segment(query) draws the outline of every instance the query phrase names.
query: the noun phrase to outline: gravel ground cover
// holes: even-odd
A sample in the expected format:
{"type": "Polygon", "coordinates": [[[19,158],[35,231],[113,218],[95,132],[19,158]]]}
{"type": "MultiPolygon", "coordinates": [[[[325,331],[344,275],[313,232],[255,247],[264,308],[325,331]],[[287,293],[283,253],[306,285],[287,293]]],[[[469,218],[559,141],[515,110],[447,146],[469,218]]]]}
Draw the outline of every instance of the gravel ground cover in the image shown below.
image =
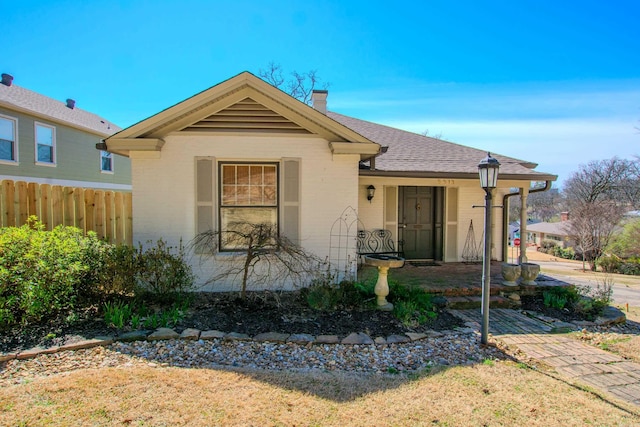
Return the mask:
{"type": "Polygon", "coordinates": [[[104,347],[39,355],[35,359],[11,360],[0,364],[0,385],[19,384],[37,377],[60,374],[79,369],[110,367],[125,367],[137,365],[217,368],[246,368],[279,371],[344,371],[374,373],[391,373],[412,372],[438,365],[469,365],[488,360],[506,359],[505,355],[494,346],[480,346],[478,333],[472,332],[444,331],[440,336],[434,336],[409,343],[381,345],[307,344],[211,340],[180,340],[120,342],[104,347]]]}

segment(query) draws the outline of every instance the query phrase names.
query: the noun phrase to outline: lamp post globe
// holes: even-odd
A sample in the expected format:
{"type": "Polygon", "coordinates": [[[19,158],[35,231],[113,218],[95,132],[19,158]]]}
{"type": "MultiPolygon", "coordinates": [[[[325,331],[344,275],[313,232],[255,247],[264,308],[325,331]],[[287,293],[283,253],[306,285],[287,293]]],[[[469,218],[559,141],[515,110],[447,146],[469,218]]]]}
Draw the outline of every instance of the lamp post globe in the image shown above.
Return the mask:
{"type": "Polygon", "coordinates": [[[485,190],[495,188],[497,184],[498,173],[500,165],[499,161],[490,155],[490,153],[487,153],[487,157],[481,160],[478,166],[481,187],[485,190]]]}

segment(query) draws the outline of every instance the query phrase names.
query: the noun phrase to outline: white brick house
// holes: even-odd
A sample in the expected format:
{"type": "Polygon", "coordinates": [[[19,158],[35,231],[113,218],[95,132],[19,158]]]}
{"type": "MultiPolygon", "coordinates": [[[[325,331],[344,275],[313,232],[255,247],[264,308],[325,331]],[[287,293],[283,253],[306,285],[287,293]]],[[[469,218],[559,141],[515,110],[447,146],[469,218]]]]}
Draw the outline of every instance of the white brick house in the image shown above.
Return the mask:
{"type": "MultiPolygon", "coordinates": [[[[481,240],[483,212],[472,205],[483,205],[484,193],[478,184],[477,165],[486,152],[325,111],[327,92],[314,93],[315,108],[306,105],[249,73],[244,72],[173,106],[106,139],[107,151],[130,157],[132,166],[134,241],[144,242],[162,237],[170,243],[187,242],[200,232],[210,229],[222,229],[232,220],[240,218],[276,223],[282,233],[321,258],[330,258],[332,226],[348,206],[356,209],[362,225],[368,229],[389,228],[396,243],[403,243],[407,258],[460,262],[471,219],[475,223],[476,241],[481,240]],[[367,189],[371,184],[377,189],[373,199],[367,200],[367,189]]],[[[534,171],[535,164],[495,154],[502,166],[495,200],[500,201],[514,186],[526,194],[532,182],[555,180],[556,176],[534,171]]],[[[494,257],[501,260],[503,233],[499,214],[493,226],[494,257]]],[[[204,277],[208,270],[194,260],[197,273],[204,277]]],[[[349,250],[351,259],[356,259],[354,244],[349,250]]]]}

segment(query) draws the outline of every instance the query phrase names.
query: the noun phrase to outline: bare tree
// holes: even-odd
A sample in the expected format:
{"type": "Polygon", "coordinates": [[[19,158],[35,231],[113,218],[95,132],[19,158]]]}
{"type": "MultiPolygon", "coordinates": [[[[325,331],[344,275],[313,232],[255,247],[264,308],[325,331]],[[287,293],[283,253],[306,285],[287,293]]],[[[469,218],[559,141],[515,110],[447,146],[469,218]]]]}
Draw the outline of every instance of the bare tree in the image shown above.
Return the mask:
{"type": "Polygon", "coordinates": [[[595,270],[597,260],[602,254],[612,237],[617,225],[621,220],[625,212],[638,206],[638,159],[631,160],[615,158],[591,162],[586,165],[582,165],[578,171],[572,174],[565,184],[564,194],[572,217],[569,227],[569,234],[576,242],[576,246],[582,253],[583,260],[589,261],[591,270],[595,270]]]}
{"type": "Polygon", "coordinates": [[[438,139],[442,139],[443,137],[443,133],[441,132],[433,134],[431,133],[429,129],[425,129],[421,134],[421,135],[432,138],[438,139]]]}
{"type": "Polygon", "coordinates": [[[317,69],[301,73],[294,71],[290,73],[287,79],[281,66],[282,65],[269,62],[267,69],[259,69],[258,76],[272,85],[288,93],[295,98],[307,104],[311,104],[311,96],[314,89],[318,89],[325,90],[329,88],[329,83],[323,83],[317,73],[317,69]]]}
{"type": "MultiPolygon", "coordinates": [[[[557,189],[554,188],[547,191],[530,193],[527,198],[527,217],[538,219],[542,221],[549,222],[560,212],[562,204],[563,196],[557,189]]],[[[509,202],[509,215],[510,221],[519,221],[521,208],[520,196],[514,196],[509,202]]]]}
{"type": "Polygon", "coordinates": [[[240,277],[241,298],[245,299],[248,284],[271,284],[275,282],[290,282],[299,284],[309,279],[317,270],[320,260],[278,233],[277,225],[266,223],[237,222],[230,224],[228,231],[207,231],[196,236],[192,245],[201,256],[203,260],[215,260],[215,256],[221,247],[231,248],[238,253],[216,265],[216,272],[206,283],[213,284],[222,280],[233,281],[240,277]]]}

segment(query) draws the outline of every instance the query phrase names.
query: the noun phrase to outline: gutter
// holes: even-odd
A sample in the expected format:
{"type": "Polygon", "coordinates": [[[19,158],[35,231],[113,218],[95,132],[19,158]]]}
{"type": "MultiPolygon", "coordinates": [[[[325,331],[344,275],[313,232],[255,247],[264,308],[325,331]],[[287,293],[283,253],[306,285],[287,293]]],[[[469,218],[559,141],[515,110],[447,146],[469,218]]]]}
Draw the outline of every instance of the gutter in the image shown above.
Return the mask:
{"type": "MultiPolygon", "coordinates": [[[[507,243],[508,237],[508,221],[509,217],[508,200],[509,198],[517,195],[521,195],[520,191],[514,193],[510,193],[503,196],[503,200],[502,204],[503,208],[502,231],[503,240],[502,245],[502,258],[503,262],[506,262],[508,255],[508,247],[507,243]]],[[[547,180],[544,187],[530,190],[528,194],[547,191],[551,188],[552,182],[553,181],[547,180]]]]}

